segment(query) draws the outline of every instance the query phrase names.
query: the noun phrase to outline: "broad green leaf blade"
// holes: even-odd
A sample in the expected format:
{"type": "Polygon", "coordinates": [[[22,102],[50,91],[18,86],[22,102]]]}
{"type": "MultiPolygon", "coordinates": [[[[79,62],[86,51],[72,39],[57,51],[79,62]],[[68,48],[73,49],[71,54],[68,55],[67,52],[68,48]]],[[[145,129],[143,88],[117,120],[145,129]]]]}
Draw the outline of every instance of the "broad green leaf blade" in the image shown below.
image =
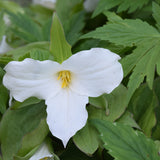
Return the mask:
{"type": "Polygon", "coordinates": [[[108,107],[107,110],[103,108],[103,109],[93,107],[92,105],[88,107],[89,117],[89,119],[102,119],[108,121],[114,121],[118,119],[124,113],[127,106],[127,100],[126,102],[127,94],[127,88],[122,85],[121,85],[115,89],[111,94],[107,95],[105,95],[105,97],[108,103],[108,107]]]}
{"type": "Polygon", "coordinates": [[[45,61],[43,60],[53,59],[53,58],[48,50],[40,49],[33,49],[31,50],[27,53],[24,55],[20,56],[18,60],[21,61],[25,59],[26,58],[31,58],[36,60],[45,61]]]}
{"type": "Polygon", "coordinates": [[[128,111],[127,111],[120,117],[121,118],[116,121],[122,123],[131,127],[133,127],[141,130],[140,126],[139,126],[133,118],[133,114],[128,111]]]}
{"type": "Polygon", "coordinates": [[[44,60],[48,60],[50,55],[50,52],[46,50],[42,50],[38,49],[40,50],[32,50],[30,53],[30,58],[37,60],[44,61],[44,60]]]}
{"type": "Polygon", "coordinates": [[[35,43],[31,43],[21,47],[19,47],[6,53],[7,56],[11,56],[11,58],[14,58],[12,59],[18,61],[20,57],[22,57],[26,55],[28,53],[34,49],[34,50],[38,50],[42,49],[43,50],[47,50],[48,52],[49,48],[49,42],[33,42],[35,43]]]}
{"type": "Polygon", "coordinates": [[[11,61],[13,61],[13,58],[11,56],[1,55],[0,56],[0,63],[2,64],[6,64],[10,62],[11,61]]]}
{"type": "Polygon", "coordinates": [[[156,146],[154,142],[150,139],[147,138],[143,133],[138,131],[134,131],[132,128],[121,124],[108,122],[101,120],[92,120],[92,124],[97,128],[100,133],[101,136],[100,137],[104,144],[104,146],[115,159],[120,160],[160,160],[160,156],[158,155],[158,151],[156,146]]]}
{"type": "Polygon", "coordinates": [[[56,12],[58,15],[63,25],[64,29],[64,31],[65,29],[66,31],[65,26],[67,22],[72,16],[73,15],[81,9],[82,9],[82,4],[81,6],[82,0],[58,0],[56,3],[56,12]]]}
{"type": "Polygon", "coordinates": [[[0,111],[2,114],[6,111],[8,104],[9,97],[8,92],[8,90],[2,85],[0,85],[0,111]]]}
{"type": "Polygon", "coordinates": [[[96,97],[89,97],[89,103],[94,106],[99,108],[106,109],[108,108],[108,104],[107,100],[103,94],[102,96],[96,97]]]}
{"type": "Polygon", "coordinates": [[[148,86],[146,84],[141,86],[136,90],[136,91],[132,98],[130,103],[129,104],[129,108],[132,113],[133,113],[133,117],[137,122],[143,131],[147,136],[151,136],[152,130],[153,128],[156,124],[156,120],[155,109],[158,105],[158,100],[155,94],[152,90],[150,90],[148,86]]]}
{"type": "Polygon", "coordinates": [[[156,67],[158,75],[160,75],[160,57],[157,57],[157,62],[156,67]]]}
{"type": "Polygon", "coordinates": [[[28,134],[23,137],[21,148],[18,153],[17,155],[21,157],[23,157],[28,154],[31,150],[42,143],[46,137],[49,131],[48,126],[45,119],[42,119],[38,127],[34,130],[28,134]]]}
{"type": "Polygon", "coordinates": [[[93,38],[103,40],[109,40],[109,41],[118,45],[127,46],[133,46],[139,44],[139,43],[147,40],[150,41],[157,39],[157,38],[160,39],[160,35],[158,31],[150,25],[148,23],[144,22],[139,19],[133,20],[126,19],[124,20],[120,20],[116,22],[107,24],[102,27],[97,28],[96,30],[86,34],[81,37],[82,38],[93,38]]]}
{"type": "Polygon", "coordinates": [[[37,146],[31,150],[28,154],[23,157],[18,156],[14,156],[14,160],[27,160],[36,152],[39,147],[40,146],[37,146]]]}
{"type": "Polygon", "coordinates": [[[35,97],[31,97],[27,99],[22,102],[16,101],[12,104],[12,109],[15,109],[24,107],[35,104],[39,103],[41,100],[35,97]]]}
{"type": "Polygon", "coordinates": [[[5,72],[0,66],[0,83],[2,83],[3,77],[5,73],[5,72]]]}
{"type": "Polygon", "coordinates": [[[153,16],[157,24],[156,25],[160,31],[160,15],[159,17],[160,13],[160,7],[157,3],[153,2],[152,4],[153,16]]]}
{"type": "Polygon", "coordinates": [[[99,145],[99,144],[97,136],[97,132],[95,131],[95,127],[94,129],[88,122],[85,127],[76,133],[76,134],[73,138],[73,140],[76,145],[79,149],[85,153],[90,155],[94,153],[97,149],[99,145]]]}
{"type": "Polygon", "coordinates": [[[141,59],[145,54],[146,49],[147,50],[150,50],[151,47],[149,45],[149,47],[146,45],[141,45],[141,46],[136,48],[133,52],[133,53],[130,54],[126,56],[122,59],[120,60],[123,67],[124,74],[124,78],[125,77],[134,69],[136,65],[141,59]]]}
{"type": "Polygon", "coordinates": [[[36,129],[40,122],[40,121],[46,117],[45,106],[44,102],[41,102],[37,104],[33,104],[19,109],[13,110],[10,108],[4,115],[1,122],[0,127],[0,135],[1,147],[3,158],[3,160],[13,160],[13,157],[16,156],[17,152],[19,151],[21,147],[22,139],[25,135],[31,132],[35,129],[36,129]]]}
{"type": "MultiPolygon", "coordinates": [[[[114,121],[120,117],[124,112],[127,106],[126,101],[126,97],[127,89],[122,85],[121,85],[115,89],[110,95],[106,95],[93,99],[94,98],[90,98],[91,105],[88,106],[89,120],[92,119],[101,119],[107,121],[114,121]],[[108,101],[108,105],[107,103],[108,101]]],[[[93,154],[96,150],[98,148],[99,142],[97,135],[97,132],[92,127],[89,122],[88,122],[85,127],[78,132],[74,137],[73,139],[76,145],[77,145],[79,149],[88,154],[93,154]]]]}
{"type": "Polygon", "coordinates": [[[22,38],[27,41],[29,42],[42,41],[43,36],[41,31],[40,28],[37,23],[36,23],[26,14],[16,14],[9,12],[7,12],[10,17],[11,20],[13,24],[17,27],[19,28],[13,29],[13,30],[15,34],[21,38],[22,38]]]}
{"type": "Polygon", "coordinates": [[[15,13],[24,13],[23,7],[22,9],[17,3],[16,3],[12,1],[5,0],[1,0],[0,3],[0,9],[6,9],[8,11],[15,13]]]}
{"type": "Polygon", "coordinates": [[[85,13],[83,12],[79,12],[75,14],[70,18],[71,19],[67,21],[68,23],[67,22],[65,26],[66,28],[66,32],[65,30],[66,36],[66,38],[69,43],[69,44],[73,46],[79,39],[79,38],[82,34],[81,32],[85,25],[84,21],[85,19],[85,13]]]}
{"type": "Polygon", "coordinates": [[[65,37],[64,33],[63,28],[60,21],[59,20],[56,14],[54,14],[53,19],[53,21],[51,29],[51,36],[50,40],[51,38],[50,47],[50,51],[54,57],[54,61],[57,61],[58,63],[62,63],[63,61],[67,59],[72,55],[71,48],[71,47],[66,40],[65,37]]]}
{"type": "Polygon", "coordinates": [[[114,121],[120,117],[125,111],[125,110],[127,107],[127,100],[126,102],[127,94],[127,88],[124,86],[123,85],[119,85],[111,94],[106,94],[105,96],[107,100],[108,104],[108,109],[106,113],[108,116],[107,115],[108,119],[108,120],[113,121],[114,121]]]}
{"type": "Polygon", "coordinates": [[[5,25],[4,18],[3,20],[4,13],[2,12],[0,12],[0,25],[1,23],[0,28],[0,42],[2,39],[3,35],[5,35],[5,29],[6,31],[5,25]]]}

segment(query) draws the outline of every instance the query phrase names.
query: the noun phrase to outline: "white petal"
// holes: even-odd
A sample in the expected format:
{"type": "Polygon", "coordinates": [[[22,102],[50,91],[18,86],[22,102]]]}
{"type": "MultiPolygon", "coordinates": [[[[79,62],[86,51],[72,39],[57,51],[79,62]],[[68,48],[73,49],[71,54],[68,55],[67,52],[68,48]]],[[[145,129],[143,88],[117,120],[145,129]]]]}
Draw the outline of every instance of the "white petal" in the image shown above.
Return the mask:
{"type": "Polygon", "coordinates": [[[82,5],[84,5],[84,9],[88,12],[92,12],[96,7],[99,1],[100,0],[85,0],[84,4],[82,5]]]}
{"type": "Polygon", "coordinates": [[[38,4],[43,6],[47,8],[54,9],[55,7],[56,0],[33,0],[33,4],[38,4]]]}
{"type": "Polygon", "coordinates": [[[106,49],[100,48],[93,48],[90,50],[82,51],[77,53],[62,63],[63,67],[64,67],[71,71],[72,74],[70,88],[79,94],[88,96],[92,97],[96,97],[104,93],[109,93],[119,85],[122,80],[123,76],[123,72],[121,64],[117,61],[121,58],[116,54],[106,49]]]}
{"type": "Polygon", "coordinates": [[[29,160],[39,160],[46,157],[52,157],[53,156],[49,151],[48,147],[45,143],[41,145],[41,146],[36,152],[29,160]]]}
{"type": "Polygon", "coordinates": [[[81,96],[75,93],[68,89],[62,89],[62,91],[54,97],[50,97],[50,98],[46,100],[47,110],[47,122],[50,130],[52,134],[63,141],[64,146],[66,146],[67,143],[72,136],[85,125],[86,122],[88,117],[88,114],[85,107],[88,102],[88,97],[84,96],[81,96]]]}
{"type": "Polygon", "coordinates": [[[30,59],[28,58],[21,62],[11,61],[13,62],[8,63],[6,67],[5,66],[6,73],[4,76],[3,80],[3,84],[9,89],[11,94],[16,100],[21,101],[22,101],[32,96],[34,96],[41,99],[46,99],[50,96],[54,96],[61,89],[61,85],[59,81],[57,79],[57,72],[62,69],[61,68],[59,64],[55,62],[49,60],[45,61],[41,61],[30,59]]]}
{"type": "Polygon", "coordinates": [[[6,40],[6,36],[4,35],[2,38],[2,40],[0,44],[0,54],[7,52],[13,49],[7,44],[6,40]]]}

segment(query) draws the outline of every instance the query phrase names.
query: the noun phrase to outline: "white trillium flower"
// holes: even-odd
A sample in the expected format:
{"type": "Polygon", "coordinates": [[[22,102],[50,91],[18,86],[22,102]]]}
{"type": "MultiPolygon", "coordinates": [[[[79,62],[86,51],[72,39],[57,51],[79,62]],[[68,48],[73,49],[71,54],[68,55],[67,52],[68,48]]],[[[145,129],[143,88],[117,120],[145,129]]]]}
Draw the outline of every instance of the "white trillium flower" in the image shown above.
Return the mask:
{"type": "Polygon", "coordinates": [[[43,158],[44,158],[48,157],[46,158],[51,157],[53,156],[50,152],[47,145],[46,145],[44,142],[36,152],[29,160],[39,160],[43,158]]]}
{"type": "Polygon", "coordinates": [[[96,8],[99,1],[100,0],[85,0],[85,2],[83,4],[84,8],[87,12],[91,12],[94,11],[95,7],[96,8]]]}
{"type": "Polygon", "coordinates": [[[2,37],[2,41],[0,43],[0,54],[2,54],[11,50],[12,48],[7,44],[6,40],[6,36],[5,35],[2,37]]]}
{"type": "Polygon", "coordinates": [[[33,4],[38,4],[45,7],[50,9],[54,9],[55,7],[56,0],[33,0],[33,4]]]}
{"type": "Polygon", "coordinates": [[[10,93],[16,100],[21,102],[30,97],[33,96],[44,99],[47,106],[47,122],[50,130],[53,135],[59,138],[63,141],[65,147],[70,138],[79,130],[85,125],[88,117],[88,114],[86,108],[86,104],[89,102],[88,97],[95,97],[99,96],[104,93],[110,93],[119,85],[122,80],[123,76],[123,72],[121,64],[117,61],[121,58],[116,54],[106,49],[100,48],[91,48],[93,49],[78,52],[66,60],[62,64],[49,60],[41,61],[30,59],[28,58],[21,62],[13,61],[7,64],[5,68],[6,73],[3,80],[4,85],[10,90],[10,93]]]}

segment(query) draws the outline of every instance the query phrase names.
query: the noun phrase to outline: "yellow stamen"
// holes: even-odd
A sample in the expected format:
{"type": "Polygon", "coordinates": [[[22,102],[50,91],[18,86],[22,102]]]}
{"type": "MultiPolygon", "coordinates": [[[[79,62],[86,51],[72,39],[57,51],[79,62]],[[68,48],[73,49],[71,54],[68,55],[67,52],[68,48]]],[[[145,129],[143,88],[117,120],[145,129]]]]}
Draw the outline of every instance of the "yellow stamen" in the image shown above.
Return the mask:
{"type": "Polygon", "coordinates": [[[68,87],[71,81],[71,75],[70,71],[66,70],[58,72],[58,76],[57,80],[60,80],[60,78],[62,82],[62,86],[60,87],[64,88],[68,87]]]}
{"type": "Polygon", "coordinates": [[[41,159],[39,160],[48,160],[49,158],[50,157],[46,157],[41,159]]]}

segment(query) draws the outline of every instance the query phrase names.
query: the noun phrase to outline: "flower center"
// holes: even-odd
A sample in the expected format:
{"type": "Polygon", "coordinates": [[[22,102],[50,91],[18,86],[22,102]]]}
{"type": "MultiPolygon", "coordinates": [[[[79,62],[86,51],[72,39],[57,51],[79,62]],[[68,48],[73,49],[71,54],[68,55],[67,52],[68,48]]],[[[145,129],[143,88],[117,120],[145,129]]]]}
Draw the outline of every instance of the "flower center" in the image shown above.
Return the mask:
{"type": "Polygon", "coordinates": [[[71,75],[70,71],[66,70],[58,72],[58,76],[57,80],[60,80],[60,78],[62,82],[62,86],[60,87],[64,88],[68,87],[71,81],[71,75]]]}
{"type": "Polygon", "coordinates": [[[48,157],[46,157],[41,159],[39,160],[47,160],[51,158],[48,157]]]}

